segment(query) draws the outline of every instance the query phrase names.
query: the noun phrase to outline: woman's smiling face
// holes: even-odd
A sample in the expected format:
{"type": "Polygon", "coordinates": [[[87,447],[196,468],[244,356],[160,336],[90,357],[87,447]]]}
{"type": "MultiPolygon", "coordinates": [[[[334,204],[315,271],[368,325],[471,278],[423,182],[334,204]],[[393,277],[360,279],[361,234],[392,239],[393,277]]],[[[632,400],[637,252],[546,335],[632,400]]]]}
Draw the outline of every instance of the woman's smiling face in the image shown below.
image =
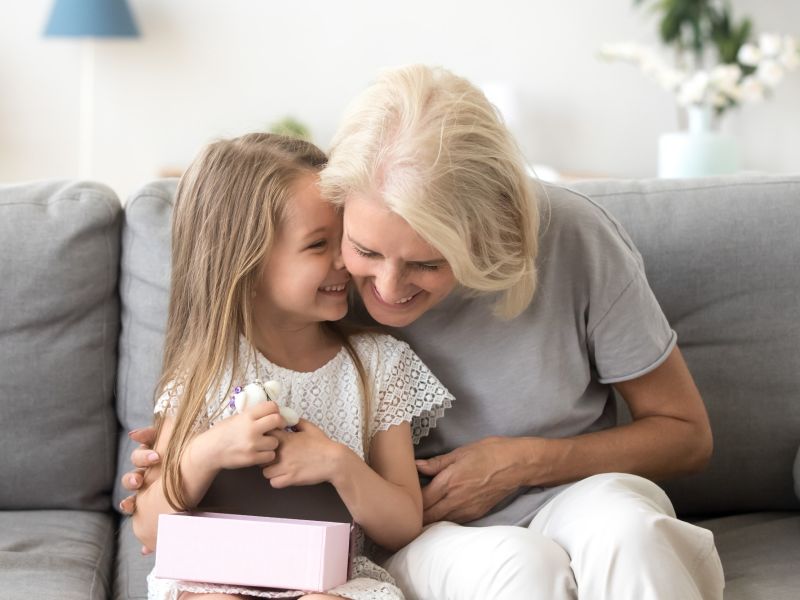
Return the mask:
{"type": "Polygon", "coordinates": [[[402,217],[390,211],[379,197],[362,194],[351,194],[344,205],[344,234],[342,240],[342,257],[367,310],[376,321],[387,326],[402,327],[411,323],[443,299],[454,289],[456,281],[450,266],[440,253],[418,235],[402,217]]]}

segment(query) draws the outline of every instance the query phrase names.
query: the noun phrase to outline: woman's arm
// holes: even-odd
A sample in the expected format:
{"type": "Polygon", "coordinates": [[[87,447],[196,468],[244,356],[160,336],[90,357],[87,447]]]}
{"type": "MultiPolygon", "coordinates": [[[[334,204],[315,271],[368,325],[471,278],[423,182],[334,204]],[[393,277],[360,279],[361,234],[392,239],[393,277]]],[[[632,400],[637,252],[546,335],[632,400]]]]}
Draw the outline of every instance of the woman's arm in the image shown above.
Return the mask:
{"type": "Polygon", "coordinates": [[[578,480],[595,474],[611,472],[633,473],[657,480],[698,471],[705,467],[711,455],[713,443],[708,417],[702,399],[677,346],[664,363],[644,376],[614,385],[630,407],[633,423],[597,432],[561,439],[549,439],[532,437],[506,438],[501,437],[487,438],[417,464],[420,471],[435,478],[423,491],[426,523],[445,519],[463,522],[478,518],[517,489],[524,486],[552,486],[578,480]]]}
{"type": "MultiPolygon", "coordinates": [[[[220,470],[267,464],[274,459],[278,441],[274,436],[267,434],[273,430],[287,426],[273,401],[257,405],[241,414],[222,420],[190,441],[181,459],[180,468],[183,481],[183,490],[189,509],[199,503],[220,470]]],[[[175,512],[166,499],[163,483],[163,469],[160,463],[145,472],[144,489],[137,495],[136,508],[132,518],[133,532],[146,548],[154,549],[156,544],[158,517],[162,514],[175,512]]],[[[174,418],[166,417],[155,448],[159,455],[163,456],[175,426],[174,418]]]]}
{"type": "Polygon", "coordinates": [[[307,485],[327,481],[333,484],[354,519],[376,543],[390,550],[396,550],[410,542],[420,533],[422,524],[422,500],[417,474],[414,467],[410,425],[406,422],[375,434],[370,449],[370,466],[345,445],[332,441],[320,430],[309,422],[301,420],[298,432],[275,432],[280,441],[279,455],[275,463],[264,469],[264,476],[269,479],[272,486],[278,488],[294,485],[307,485]]]}
{"type": "MultiPolygon", "coordinates": [[[[163,470],[160,463],[145,471],[143,483],[144,489],[137,495],[136,510],[132,518],[133,532],[146,548],[154,549],[156,545],[158,515],[176,512],[167,501],[164,493],[162,476],[163,470]]],[[[204,440],[199,436],[189,444],[181,464],[185,495],[193,502],[198,503],[218,472],[209,466],[209,462],[196,456],[203,451],[204,440]]],[[[166,417],[155,446],[156,453],[163,456],[175,425],[173,417],[166,417]]]]}

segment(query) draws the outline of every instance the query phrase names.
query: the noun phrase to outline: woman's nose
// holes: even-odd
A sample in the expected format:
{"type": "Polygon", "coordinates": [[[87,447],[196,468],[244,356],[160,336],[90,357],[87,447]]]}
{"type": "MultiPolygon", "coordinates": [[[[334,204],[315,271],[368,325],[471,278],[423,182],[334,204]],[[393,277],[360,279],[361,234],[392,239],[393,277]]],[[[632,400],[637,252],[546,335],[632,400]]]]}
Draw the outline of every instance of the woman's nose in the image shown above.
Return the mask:
{"type": "Polygon", "coordinates": [[[387,302],[395,302],[403,297],[403,291],[404,283],[402,273],[397,269],[390,266],[385,266],[376,274],[375,281],[375,286],[382,299],[387,302]]]}

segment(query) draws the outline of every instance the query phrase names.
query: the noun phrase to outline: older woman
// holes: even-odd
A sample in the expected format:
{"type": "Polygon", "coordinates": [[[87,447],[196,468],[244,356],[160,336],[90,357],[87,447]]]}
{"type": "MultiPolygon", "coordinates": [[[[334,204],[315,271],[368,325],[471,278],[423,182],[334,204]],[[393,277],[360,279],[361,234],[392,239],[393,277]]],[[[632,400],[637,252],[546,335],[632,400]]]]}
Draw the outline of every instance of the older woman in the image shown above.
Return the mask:
{"type": "MultiPolygon", "coordinates": [[[[385,562],[408,597],[430,599],[501,598],[721,599],[724,578],[711,533],[676,519],[668,498],[652,481],[702,469],[711,454],[712,438],[703,402],[676,345],[676,338],[647,283],[640,255],[618,223],[590,199],[561,188],[537,186],[527,177],[517,146],[479,89],[444,69],[413,66],[388,71],[356,100],[334,140],[330,161],[322,176],[323,193],[344,209],[343,257],[361,298],[361,313],[406,339],[458,399],[453,409],[418,449],[418,469],[429,481],[423,492],[427,527],[419,538],[385,562]],[[628,404],[634,422],[616,426],[612,386],[628,404]]],[[[148,451],[134,452],[134,465],[147,465],[148,451]]],[[[129,475],[124,484],[134,490],[142,478],[129,475]]]]}

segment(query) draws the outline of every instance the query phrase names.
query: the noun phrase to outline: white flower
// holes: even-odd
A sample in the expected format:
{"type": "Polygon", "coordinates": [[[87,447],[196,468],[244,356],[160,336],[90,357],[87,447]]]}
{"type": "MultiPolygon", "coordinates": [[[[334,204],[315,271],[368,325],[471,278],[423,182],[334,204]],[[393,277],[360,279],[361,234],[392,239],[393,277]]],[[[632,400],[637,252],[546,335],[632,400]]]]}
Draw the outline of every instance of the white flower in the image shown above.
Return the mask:
{"type": "Polygon", "coordinates": [[[712,97],[711,101],[712,105],[716,108],[721,108],[727,105],[729,101],[729,95],[720,93],[715,93],[712,97]]]}
{"type": "MultiPolygon", "coordinates": [[[[650,47],[632,42],[604,44],[601,48],[600,55],[603,59],[624,61],[639,67],[644,75],[658,83],[661,87],[674,94],[677,102],[682,107],[697,106],[718,109],[718,114],[740,103],[762,101],[782,80],[786,72],[800,67],[800,54],[799,43],[792,35],[761,34],[757,44],[749,43],[742,45],[737,55],[737,62],[712,66],[709,70],[685,70],[674,67],[650,47]],[[742,67],[746,71],[754,73],[745,76],[742,67]]],[[[679,62],[685,61],[686,55],[679,55],[679,62]]]]}
{"type": "Polygon", "coordinates": [[[680,70],[669,67],[666,67],[655,74],[655,78],[659,85],[664,89],[671,92],[675,91],[687,77],[686,73],[680,70]]]}
{"type": "Polygon", "coordinates": [[[643,51],[643,47],[639,44],[631,42],[619,42],[617,43],[608,43],[603,45],[600,50],[600,56],[609,60],[621,60],[631,62],[638,63],[643,51]]]}
{"type": "Polygon", "coordinates": [[[713,68],[710,75],[710,80],[714,87],[723,92],[727,92],[735,89],[742,75],[742,71],[738,64],[727,64],[723,65],[719,65],[713,68]]]}
{"type": "Polygon", "coordinates": [[[783,41],[780,35],[776,34],[764,33],[759,36],[759,48],[765,57],[776,57],[781,51],[783,41]]]}
{"type": "Polygon", "coordinates": [[[783,52],[793,52],[797,53],[799,49],[798,48],[797,40],[793,36],[789,35],[785,35],[783,38],[783,52]]]}
{"type": "Polygon", "coordinates": [[[774,60],[768,59],[760,62],[755,73],[756,77],[769,87],[773,87],[777,86],[783,78],[784,74],[784,70],[778,62],[774,60]]]}
{"type": "Polygon", "coordinates": [[[778,60],[781,66],[783,66],[787,70],[793,70],[799,66],[800,66],[800,57],[796,51],[792,52],[784,52],[779,56],[778,60]]]}
{"type": "Polygon", "coordinates": [[[737,58],[740,63],[746,66],[756,67],[762,57],[761,50],[753,44],[748,43],[743,45],[742,45],[737,54],[737,58]]]}
{"type": "Polygon", "coordinates": [[[763,100],[765,96],[765,88],[762,82],[758,80],[755,76],[750,75],[743,78],[739,90],[739,94],[742,100],[748,102],[759,102],[763,100]]]}
{"type": "Polygon", "coordinates": [[[701,70],[696,72],[688,79],[682,83],[678,91],[678,103],[682,106],[688,106],[694,104],[699,104],[703,103],[709,84],[709,76],[706,71],[701,70]]]}
{"type": "Polygon", "coordinates": [[[800,66],[800,52],[798,49],[796,40],[791,35],[786,35],[783,39],[783,44],[782,51],[778,59],[781,65],[788,70],[793,70],[799,66],[800,66]]]}

